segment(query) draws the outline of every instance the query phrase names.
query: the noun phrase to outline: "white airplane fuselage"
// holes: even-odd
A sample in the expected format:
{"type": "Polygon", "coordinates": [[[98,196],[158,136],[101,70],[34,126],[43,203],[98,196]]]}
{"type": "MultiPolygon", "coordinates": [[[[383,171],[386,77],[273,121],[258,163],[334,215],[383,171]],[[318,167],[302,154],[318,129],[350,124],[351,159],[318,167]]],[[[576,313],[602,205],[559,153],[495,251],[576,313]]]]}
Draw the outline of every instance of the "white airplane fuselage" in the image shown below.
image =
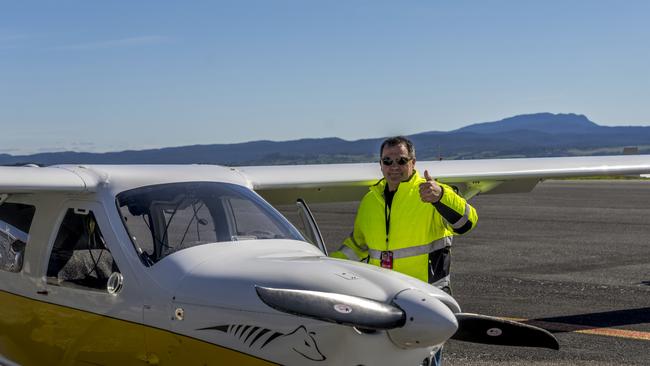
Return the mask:
{"type": "MultiPolygon", "coordinates": [[[[304,241],[288,239],[258,239],[242,236],[242,240],[208,243],[176,249],[153,263],[145,263],[135,246],[135,236],[125,227],[126,217],[115,200],[121,192],[153,185],[189,182],[221,182],[249,189],[246,181],[227,168],[184,167],[173,170],[159,168],[117,167],[90,169],[73,167],[66,170],[82,178],[84,188],[27,190],[8,189],[8,203],[35,207],[19,272],[0,270],[0,355],[24,365],[49,365],[236,364],[317,364],[321,365],[418,364],[454,333],[456,324],[452,314],[461,311],[454,299],[430,285],[404,275],[365,264],[328,258],[317,247],[304,241]],[[424,310],[433,316],[418,318],[414,323],[394,331],[365,331],[349,326],[289,314],[275,310],[259,299],[255,286],[337,293],[389,303],[407,290],[432,304],[424,310]],[[104,243],[121,275],[120,288],[114,291],[63,281],[52,276],[53,251],[61,237],[62,225],[72,215],[90,216],[94,218],[88,238],[99,228],[104,243]],[[423,345],[409,342],[412,332],[414,339],[428,339],[423,345]]],[[[90,245],[78,255],[90,255],[94,264],[92,271],[99,272],[101,257],[108,253],[90,245]]],[[[160,211],[169,217],[173,210],[166,208],[160,211]]],[[[413,305],[401,299],[404,310],[413,305]]]]}
{"type": "MultiPolygon", "coordinates": [[[[226,168],[206,165],[114,166],[0,167],[0,362],[30,365],[195,365],[224,364],[417,365],[448,338],[478,343],[560,349],[552,334],[536,327],[484,315],[462,313],[454,299],[430,285],[404,275],[364,264],[327,258],[310,219],[308,233],[301,234],[257,194],[275,204],[293,203],[298,198],[319,202],[359,200],[381,176],[376,163],[226,168]]],[[[477,194],[528,192],[543,178],[649,174],[650,157],[646,155],[551,158],[441,161],[418,161],[415,169],[427,170],[467,198],[477,194]]]]}

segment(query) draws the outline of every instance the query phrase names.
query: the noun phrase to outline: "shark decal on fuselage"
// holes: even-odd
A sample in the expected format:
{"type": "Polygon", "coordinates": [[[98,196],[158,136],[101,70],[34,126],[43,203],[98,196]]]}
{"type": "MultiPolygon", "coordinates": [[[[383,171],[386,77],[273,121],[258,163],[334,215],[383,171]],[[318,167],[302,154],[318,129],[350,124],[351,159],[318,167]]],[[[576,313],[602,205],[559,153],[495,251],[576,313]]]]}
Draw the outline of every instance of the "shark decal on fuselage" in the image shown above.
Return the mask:
{"type": "Polygon", "coordinates": [[[320,351],[314,338],[315,332],[308,332],[305,326],[300,326],[294,330],[285,334],[265,328],[249,325],[243,325],[226,325],[203,328],[198,330],[216,330],[230,335],[238,339],[248,347],[261,350],[265,349],[266,347],[290,349],[302,356],[313,361],[323,361],[327,358],[320,351]]]}

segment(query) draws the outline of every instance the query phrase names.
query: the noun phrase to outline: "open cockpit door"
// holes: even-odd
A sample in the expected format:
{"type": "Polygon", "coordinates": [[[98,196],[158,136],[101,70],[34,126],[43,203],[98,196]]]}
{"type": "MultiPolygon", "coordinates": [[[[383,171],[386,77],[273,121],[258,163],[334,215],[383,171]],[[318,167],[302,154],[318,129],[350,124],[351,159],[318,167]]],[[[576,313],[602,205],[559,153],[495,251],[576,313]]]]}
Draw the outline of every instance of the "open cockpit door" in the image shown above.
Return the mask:
{"type": "Polygon", "coordinates": [[[307,204],[302,198],[297,198],[296,205],[298,209],[298,213],[304,230],[303,234],[304,234],[307,240],[317,247],[327,256],[328,254],[326,246],[320,231],[316,222],[307,204]]]}

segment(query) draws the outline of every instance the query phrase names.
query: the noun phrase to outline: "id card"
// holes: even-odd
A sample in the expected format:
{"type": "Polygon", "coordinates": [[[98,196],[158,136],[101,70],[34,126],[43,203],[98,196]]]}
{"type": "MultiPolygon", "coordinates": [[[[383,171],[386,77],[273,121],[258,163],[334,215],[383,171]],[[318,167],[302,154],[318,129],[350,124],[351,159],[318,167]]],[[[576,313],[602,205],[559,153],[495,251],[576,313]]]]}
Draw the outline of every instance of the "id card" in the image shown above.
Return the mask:
{"type": "Polygon", "coordinates": [[[383,268],[392,269],[393,267],[393,252],[391,251],[383,251],[382,250],[380,259],[381,261],[381,267],[383,268]]]}

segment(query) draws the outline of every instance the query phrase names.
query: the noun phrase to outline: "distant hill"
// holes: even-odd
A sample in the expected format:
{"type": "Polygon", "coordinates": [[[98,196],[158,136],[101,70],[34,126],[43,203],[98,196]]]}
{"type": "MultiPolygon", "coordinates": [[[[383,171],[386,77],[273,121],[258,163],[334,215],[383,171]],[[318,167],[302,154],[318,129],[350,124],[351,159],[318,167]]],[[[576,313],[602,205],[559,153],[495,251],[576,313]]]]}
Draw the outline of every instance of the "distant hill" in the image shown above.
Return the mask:
{"type": "Polygon", "coordinates": [[[555,134],[566,133],[570,134],[579,133],[594,133],[602,127],[591,121],[585,115],[564,114],[538,113],[536,114],[520,115],[492,122],[486,122],[474,124],[459,129],[452,132],[500,133],[527,130],[555,134]]]}
{"type": "MultiPolygon", "coordinates": [[[[637,147],[640,153],[650,153],[650,127],[609,127],[596,124],[583,115],[540,113],[510,117],[499,121],[476,123],[450,132],[434,131],[420,133],[409,136],[415,142],[418,160],[449,159],[465,159],[511,157],[531,157],[621,154],[624,147],[637,147]]],[[[19,156],[0,154],[0,165],[16,165],[31,163],[46,165],[59,164],[191,164],[252,165],[357,162],[376,161],[379,147],[384,138],[348,141],[337,138],[321,138],[277,142],[271,141],[256,141],[232,144],[199,145],[103,153],[65,152],[47,153],[19,156]]]]}

